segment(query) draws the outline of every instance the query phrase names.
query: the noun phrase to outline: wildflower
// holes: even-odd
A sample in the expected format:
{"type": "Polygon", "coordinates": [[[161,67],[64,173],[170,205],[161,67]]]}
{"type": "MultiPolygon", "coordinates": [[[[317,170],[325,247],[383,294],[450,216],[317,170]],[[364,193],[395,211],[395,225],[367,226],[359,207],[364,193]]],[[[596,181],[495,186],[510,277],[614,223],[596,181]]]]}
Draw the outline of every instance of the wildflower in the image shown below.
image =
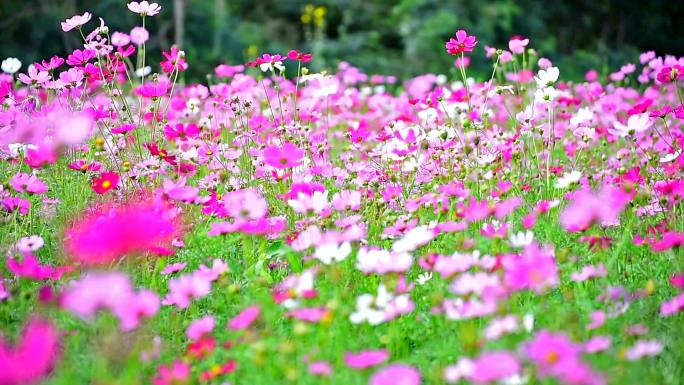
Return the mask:
{"type": "Polygon", "coordinates": [[[7,385],[21,385],[38,383],[52,371],[59,354],[58,330],[49,322],[38,318],[34,318],[26,323],[21,336],[14,346],[10,346],[4,339],[0,337],[0,384],[7,385]]]}
{"type": "Polygon", "coordinates": [[[389,354],[387,350],[370,350],[357,353],[346,353],[344,357],[345,364],[349,367],[355,369],[365,369],[382,364],[389,358],[389,354]]]}
{"type": "Polygon", "coordinates": [[[137,13],[142,17],[149,16],[154,16],[158,14],[161,10],[161,6],[156,3],[150,3],[147,1],[136,2],[134,1],[127,4],[128,9],[132,12],[137,13]]]}
{"type": "Polygon", "coordinates": [[[635,361],[647,356],[653,357],[660,354],[663,350],[663,345],[657,340],[639,340],[631,347],[626,351],[625,358],[629,361],[635,361]]]}
{"type": "Polygon", "coordinates": [[[162,245],[170,242],[177,236],[178,230],[176,221],[162,205],[144,201],[119,205],[108,205],[86,215],[66,231],[65,246],[68,255],[78,262],[89,264],[95,264],[108,263],[116,259],[129,254],[150,252],[162,245]]]}
{"type": "Polygon", "coordinates": [[[555,185],[556,188],[564,189],[573,184],[578,182],[583,175],[578,171],[565,172],[562,177],[558,178],[555,185]]]}
{"type": "Polygon", "coordinates": [[[187,327],[186,332],[186,336],[191,340],[198,340],[204,335],[210,333],[214,329],[215,325],[215,319],[212,315],[208,315],[195,320],[187,327]]]}
{"type": "Polygon", "coordinates": [[[525,247],[531,244],[534,239],[534,233],[530,231],[523,232],[519,232],[511,235],[510,240],[511,246],[519,248],[525,247]]]}
{"type": "Polygon", "coordinates": [[[118,187],[119,179],[120,181],[119,175],[114,172],[109,171],[101,173],[99,177],[93,178],[92,185],[92,189],[98,194],[103,194],[109,191],[118,187]]]}
{"type": "Polygon", "coordinates": [[[316,361],[318,362],[313,362],[308,365],[309,374],[310,373],[313,375],[324,376],[328,376],[332,374],[332,367],[329,362],[323,361],[316,361]]]}
{"type": "Polygon", "coordinates": [[[228,327],[233,330],[241,330],[249,328],[253,323],[257,320],[261,313],[260,307],[255,305],[245,308],[241,313],[236,316],[229,322],[228,327]]]}
{"type": "Polygon", "coordinates": [[[24,252],[24,256],[21,262],[18,261],[11,257],[7,257],[7,266],[8,270],[18,277],[23,277],[35,280],[49,280],[56,281],[60,279],[64,273],[66,273],[72,270],[71,266],[66,266],[54,267],[40,264],[39,260],[28,252],[24,252]]]}
{"type": "Polygon", "coordinates": [[[61,27],[64,32],[68,32],[73,29],[79,29],[91,20],[92,16],[89,12],[86,12],[82,15],[76,15],[72,17],[67,19],[63,22],[61,22],[61,27]]]}
{"type": "Polygon", "coordinates": [[[160,272],[160,274],[165,275],[169,275],[178,272],[182,270],[187,266],[187,262],[178,262],[180,263],[176,263],[168,265],[160,272]]]}
{"type": "Polygon", "coordinates": [[[598,374],[594,373],[586,363],[582,362],[580,357],[581,347],[573,343],[563,334],[554,334],[545,330],[538,333],[533,340],[525,345],[524,350],[527,357],[537,365],[539,369],[539,374],[541,378],[552,376],[557,378],[564,382],[574,384],[602,384],[603,380],[598,374]]]}
{"type": "Polygon", "coordinates": [[[19,80],[21,80],[24,84],[29,85],[38,85],[45,84],[50,78],[49,73],[45,71],[38,71],[37,66],[31,65],[28,69],[28,75],[22,73],[18,75],[19,80]]]}
{"type": "Polygon", "coordinates": [[[167,73],[171,73],[174,71],[182,72],[186,70],[189,66],[185,58],[185,52],[173,46],[169,52],[163,51],[162,54],[167,59],[160,63],[163,72],[167,73]]]}
{"type": "Polygon", "coordinates": [[[290,168],[298,166],[302,163],[302,159],[305,155],[304,151],[300,149],[290,142],[287,142],[280,147],[274,146],[269,146],[265,148],[263,152],[264,160],[267,164],[275,168],[282,169],[290,168]]]}
{"type": "Polygon", "coordinates": [[[410,366],[402,364],[393,364],[377,371],[370,379],[370,385],[419,385],[421,381],[420,371],[410,366]]]}
{"type": "Polygon", "coordinates": [[[175,361],[172,365],[159,367],[157,376],[153,380],[153,385],[182,385],[188,383],[190,378],[191,368],[189,364],[181,361],[175,361]]]}
{"type": "Polygon", "coordinates": [[[245,70],[243,65],[234,65],[232,66],[224,64],[221,64],[216,67],[214,71],[217,77],[232,77],[239,73],[241,73],[245,70]]]}
{"type": "Polygon", "coordinates": [[[426,226],[418,226],[408,231],[403,238],[395,242],[392,247],[392,251],[396,253],[402,253],[416,250],[417,248],[426,244],[433,240],[436,236],[434,231],[426,226]]]}
{"type": "Polygon", "coordinates": [[[520,373],[521,371],[521,366],[517,359],[510,353],[506,351],[494,351],[490,352],[485,352],[476,359],[472,361],[473,368],[472,372],[467,375],[469,379],[478,384],[485,384],[500,380],[504,380],[520,373]]]}
{"type": "Polygon", "coordinates": [[[445,45],[448,53],[452,55],[458,55],[465,52],[471,52],[477,43],[476,36],[469,36],[465,30],[460,30],[455,33],[455,38],[451,38],[445,45]]]}
{"type": "Polygon", "coordinates": [[[306,63],[310,61],[312,58],[312,54],[310,53],[301,53],[295,50],[290,50],[287,55],[288,59],[295,61],[301,61],[302,63],[306,63]]]}
{"type": "Polygon", "coordinates": [[[551,67],[545,70],[541,69],[534,78],[536,82],[538,87],[541,88],[552,87],[554,83],[558,80],[559,76],[559,71],[558,67],[551,67]]]}
{"type": "Polygon", "coordinates": [[[13,176],[11,183],[12,188],[18,192],[26,192],[32,194],[41,194],[45,193],[48,189],[47,184],[41,180],[35,175],[31,175],[26,173],[18,173],[13,176]]]}
{"type": "Polygon", "coordinates": [[[514,290],[532,289],[539,293],[548,288],[558,285],[558,272],[553,249],[548,247],[540,248],[536,243],[532,243],[525,248],[522,256],[508,255],[503,258],[502,262],[505,272],[505,278],[506,284],[514,290]]]}
{"type": "Polygon", "coordinates": [[[26,237],[21,237],[15,246],[17,250],[23,253],[27,253],[35,251],[43,247],[44,243],[43,238],[37,235],[26,237]]]}
{"type": "Polygon", "coordinates": [[[10,74],[10,75],[15,73],[20,69],[22,64],[21,61],[15,58],[11,57],[10,57],[3,60],[0,67],[4,73],[10,74]]]}
{"type": "Polygon", "coordinates": [[[669,83],[674,82],[680,80],[684,78],[684,66],[679,65],[675,65],[671,67],[667,66],[662,67],[656,76],[656,80],[661,83],[669,83]]]}
{"type": "Polygon", "coordinates": [[[145,28],[140,26],[135,26],[130,32],[130,38],[131,42],[137,45],[143,45],[149,38],[149,33],[145,28]]]}
{"type": "Polygon", "coordinates": [[[371,248],[362,247],[357,254],[357,262],[356,267],[366,274],[375,273],[379,274],[396,273],[406,272],[413,264],[413,258],[408,252],[403,252],[389,251],[373,247],[371,248]]]}
{"type": "Polygon", "coordinates": [[[510,51],[514,53],[515,54],[521,54],[523,53],[525,48],[529,43],[529,39],[525,39],[520,37],[515,37],[510,40],[508,44],[510,51]]]}
{"type": "Polygon", "coordinates": [[[518,318],[513,315],[508,315],[503,317],[493,319],[490,323],[485,330],[485,338],[488,340],[494,340],[499,339],[502,335],[514,332],[519,328],[518,318]]]}
{"type": "Polygon", "coordinates": [[[616,120],[613,124],[613,128],[608,127],[608,132],[614,136],[623,137],[637,133],[643,132],[647,130],[651,127],[653,123],[650,119],[648,113],[644,113],[630,116],[627,121],[627,125],[625,125],[616,120]]]}
{"type": "Polygon", "coordinates": [[[588,229],[592,224],[596,222],[606,225],[619,223],[619,215],[627,204],[631,199],[630,195],[626,193],[620,188],[614,187],[610,185],[604,185],[599,192],[595,194],[588,190],[580,190],[572,194],[572,203],[561,213],[560,221],[566,230],[573,232],[582,231],[588,229]]]}
{"type": "Polygon", "coordinates": [[[317,246],[314,257],[322,262],[327,265],[332,263],[333,261],[340,262],[344,260],[351,252],[351,246],[349,242],[344,242],[339,245],[335,243],[328,243],[317,246]]]}

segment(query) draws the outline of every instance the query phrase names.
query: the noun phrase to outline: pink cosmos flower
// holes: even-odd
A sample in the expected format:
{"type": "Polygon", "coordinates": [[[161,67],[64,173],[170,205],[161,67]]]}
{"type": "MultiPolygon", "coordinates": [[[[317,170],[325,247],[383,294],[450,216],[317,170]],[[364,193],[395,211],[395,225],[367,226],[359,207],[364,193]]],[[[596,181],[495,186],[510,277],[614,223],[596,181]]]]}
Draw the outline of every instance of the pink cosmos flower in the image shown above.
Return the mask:
{"type": "Polygon", "coordinates": [[[92,16],[89,12],[86,12],[82,15],[76,15],[72,17],[67,19],[63,22],[61,22],[61,27],[64,32],[68,32],[73,29],[80,29],[83,25],[87,23],[91,20],[92,16]]]}
{"type": "Polygon", "coordinates": [[[253,322],[260,316],[261,312],[260,307],[256,305],[244,309],[241,313],[236,316],[229,322],[228,327],[233,330],[242,330],[250,327],[253,322]]]}
{"type": "Polygon", "coordinates": [[[421,381],[420,371],[410,366],[402,364],[393,364],[377,371],[370,379],[370,385],[419,385],[421,381]]]}
{"type": "Polygon", "coordinates": [[[515,37],[510,40],[508,44],[510,51],[516,54],[521,54],[523,53],[525,48],[529,43],[529,39],[525,39],[520,37],[515,37]]]}
{"type": "Polygon", "coordinates": [[[332,367],[329,362],[323,361],[316,361],[318,362],[313,362],[308,365],[308,370],[312,375],[323,376],[330,376],[332,373],[332,367]]]}
{"type": "Polygon", "coordinates": [[[7,257],[7,267],[10,272],[19,277],[23,277],[35,280],[49,280],[56,281],[60,279],[64,273],[66,273],[72,270],[72,266],[63,266],[55,267],[47,265],[42,265],[36,257],[28,253],[25,253],[22,260],[18,261],[12,257],[7,257]]]}
{"type": "Polygon", "coordinates": [[[167,95],[171,87],[170,81],[165,80],[161,80],[158,82],[147,82],[143,85],[136,88],[135,87],[134,94],[147,98],[155,99],[160,98],[167,95]]]}
{"type": "Polygon", "coordinates": [[[25,325],[22,335],[14,346],[10,346],[4,339],[0,337],[0,384],[7,385],[25,385],[37,383],[51,372],[59,354],[59,341],[58,330],[47,321],[35,317],[25,325]]]}
{"type": "Polygon", "coordinates": [[[21,73],[18,76],[19,80],[21,80],[24,84],[29,85],[38,85],[46,83],[50,80],[50,74],[46,71],[39,71],[36,66],[29,66],[28,71],[28,75],[21,73]]]}
{"type": "Polygon", "coordinates": [[[171,74],[174,71],[182,72],[186,70],[189,66],[185,58],[185,52],[174,46],[172,46],[169,52],[163,51],[162,53],[166,60],[162,61],[160,64],[163,72],[171,74]]]}
{"type": "Polygon", "coordinates": [[[41,194],[45,193],[48,189],[47,184],[41,180],[35,175],[24,173],[20,173],[14,175],[11,181],[11,186],[18,192],[25,192],[33,194],[41,194]]]}
{"type": "Polygon", "coordinates": [[[451,38],[447,42],[445,46],[449,54],[454,55],[458,55],[465,52],[471,52],[477,43],[475,36],[469,36],[465,30],[460,30],[455,33],[455,38],[451,38]]]}
{"type": "Polygon", "coordinates": [[[266,147],[263,152],[264,160],[267,164],[275,168],[284,169],[295,167],[301,165],[305,152],[290,142],[286,142],[281,147],[271,146],[266,147]]]}
{"type": "Polygon", "coordinates": [[[153,380],[153,385],[176,385],[188,383],[191,373],[191,368],[189,364],[181,361],[175,361],[172,365],[159,367],[157,376],[153,380]]]}
{"type": "Polygon", "coordinates": [[[130,32],[130,38],[131,42],[137,45],[141,45],[145,43],[149,38],[149,33],[145,28],[140,26],[135,26],[130,32]]]}
{"type": "Polygon", "coordinates": [[[216,67],[214,71],[217,77],[232,77],[244,71],[244,65],[231,65],[221,64],[216,67]]]}
{"type": "Polygon", "coordinates": [[[631,196],[622,189],[611,185],[604,185],[597,194],[585,189],[572,193],[572,201],[561,214],[560,221],[564,228],[570,232],[574,232],[586,230],[594,223],[599,223],[605,225],[610,225],[619,223],[619,215],[631,199],[631,196]]]}
{"type": "Polygon", "coordinates": [[[20,252],[25,253],[29,253],[37,250],[44,246],[44,242],[43,238],[37,235],[32,235],[34,236],[23,237],[18,241],[16,245],[16,249],[20,252]]]}
{"type": "Polygon", "coordinates": [[[215,319],[212,315],[207,315],[207,316],[194,320],[188,327],[186,331],[186,336],[191,340],[195,341],[199,339],[206,334],[211,333],[215,326],[215,319]]]}
{"type": "Polygon", "coordinates": [[[64,245],[69,256],[76,261],[86,264],[97,264],[108,263],[118,258],[132,254],[150,252],[164,244],[169,243],[178,235],[179,229],[176,220],[166,208],[158,204],[143,201],[134,203],[105,206],[86,215],[67,230],[64,245]]]}
{"type": "Polygon", "coordinates": [[[135,291],[127,275],[117,272],[109,272],[107,273],[91,273],[72,283],[62,294],[60,298],[60,307],[86,320],[91,320],[100,309],[108,309],[119,319],[121,330],[126,331],[136,329],[142,318],[154,316],[159,309],[159,297],[153,292],[146,290],[135,291]]]}
{"type": "Polygon", "coordinates": [[[472,381],[479,384],[487,384],[492,382],[509,378],[521,372],[521,365],[513,354],[505,351],[493,351],[491,352],[486,352],[473,361],[474,367],[472,373],[467,377],[472,381]]]}
{"type": "Polygon", "coordinates": [[[154,16],[158,14],[161,10],[161,6],[156,3],[149,3],[147,0],[139,2],[131,2],[127,4],[128,9],[133,12],[138,14],[143,17],[148,16],[154,16]]]}
{"type": "Polygon", "coordinates": [[[370,350],[357,353],[346,353],[344,357],[345,364],[349,367],[355,369],[366,369],[370,367],[376,366],[385,362],[389,357],[389,352],[386,350],[370,350]]]}
{"type": "Polygon", "coordinates": [[[160,273],[160,274],[165,275],[169,275],[178,272],[182,270],[186,267],[187,263],[185,262],[178,262],[180,263],[176,263],[166,266],[160,273]]]}
{"type": "Polygon", "coordinates": [[[559,280],[557,267],[553,249],[549,247],[540,248],[538,244],[534,242],[524,248],[523,256],[509,255],[503,257],[502,262],[505,272],[505,282],[513,290],[522,290],[527,289],[534,290],[538,293],[542,292],[546,289],[557,285],[559,280]]]}
{"type": "Polygon", "coordinates": [[[664,348],[663,344],[656,340],[638,340],[632,347],[627,350],[625,357],[629,361],[635,361],[640,359],[644,357],[652,357],[658,355],[662,352],[664,348]]]}
{"type": "Polygon", "coordinates": [[[16,209],[20,214],[24,215],[28,214],[29,210],[31,206],[31,202],[29,200],[17,197],[8,197],[0,199],[0,205],[6,212],[13,213],[16,209]]]}
{"type": "Polygon", "coordinates": [[[556,334],[543,330],[537,334],[533,340],[525,345],[524,350],[528,358],[538,366],[539,374],[541,378],[550,376],[555,377],[566,383],[594,385],[603,384],[603,380],[598,374],[594,373],[588,365],[580,360],[581,347],[573,343],[563,334],[556,334]]]}
{"type": "Polygon", "coordinates": [[[109,171],[101,173],[99,177],[93,178],[92,183],[92,189],[98,194],[103,194],[113,189],[117,189],[120,178],[119,175],[114,172],[109,171]]]}

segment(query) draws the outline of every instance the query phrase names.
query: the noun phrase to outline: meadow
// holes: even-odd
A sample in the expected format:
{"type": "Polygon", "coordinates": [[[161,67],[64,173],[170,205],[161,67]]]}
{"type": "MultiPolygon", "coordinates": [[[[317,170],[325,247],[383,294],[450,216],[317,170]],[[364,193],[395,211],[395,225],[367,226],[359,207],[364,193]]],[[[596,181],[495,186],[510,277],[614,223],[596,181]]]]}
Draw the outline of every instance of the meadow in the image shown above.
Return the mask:
{"type": "Polygon", "coordinates": [[[13,58],[3,59],[0,80],[0,247],[5,255],[0,265],[0,384],[356,384],[389,385],[446,384],[684,384],[684,154],[683,58],[648,51],[617,69],[587,72],[583,81],[571,81],[525,37],[514,37],[506,47],[490,47],[462,28],[443,44],[443,54],[452,56],[454,68],[409,79],[365,73],[346,61],[322,73],[307,69],[316,56],[306,52],[262,53],[249,62],[220,64],[202,83],[185,82],[184,74],[194,59],[175,47],[164,51],[161,63],[148,61],[146,23],[163,9],[157,3],[131,2],[120,11],[138,13],[141,22],[129,31],[112,31],[98,14],[83,13],[62,21],[62,33],[81,35],[83,45],[65,57],[54,56],[26,65],[13,58]],[[484,79],[469,77],[470,58],[477,55],[491,60],[484,79]]]}

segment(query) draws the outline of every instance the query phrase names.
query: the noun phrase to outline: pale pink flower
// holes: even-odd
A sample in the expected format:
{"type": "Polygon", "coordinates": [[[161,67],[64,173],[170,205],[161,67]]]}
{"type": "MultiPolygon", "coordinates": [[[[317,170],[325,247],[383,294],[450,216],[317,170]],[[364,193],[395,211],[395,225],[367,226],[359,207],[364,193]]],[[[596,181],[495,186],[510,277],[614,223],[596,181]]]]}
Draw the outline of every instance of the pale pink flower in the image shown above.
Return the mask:
{"type": "Polygon", "coordinates": [[[421,382],[420,372],[416,369],[410,366],[402,364],[393,364],[377,371],[372,377],[370,381],[370,385],[419,385],[421,382]]]}
{"type": "Polygon", "coordinates": [[[257,320],[261,313],[260,307],[256,305],[249,307],[245,309],[231,320],[228,325],[229,328],[235,330],[242,330],[247,328],[251,326],[253,322],[257,320]]]}
{"type": "Polygon", "coordinates": [[[370,350],[357,353],[346,353],[344,357],[345,364],[349,367],[355,369],[364,369],[384,363],[389,357],[389,352],[386,350],[370,350]]]}
{"type": "Polygon", "coordinates": [[[86,12],[82,15],[76,15],[72,17],[67,19],[63,22],[61,22],[62,31],[67,32],[73,29],[80,29],[83,25],[87,23],[91,20],[92,16],[89,12],[86,12]]]}
{"type": "Polygon", "coordinates": [[[154,16],[158,14],[161,10],[161,6],[156,3],[150,3],[147,1],[135,2],[135,1],[127,4],[128,9],[133,12],[138,14],[143,17],[148,16],[154,16]]]}

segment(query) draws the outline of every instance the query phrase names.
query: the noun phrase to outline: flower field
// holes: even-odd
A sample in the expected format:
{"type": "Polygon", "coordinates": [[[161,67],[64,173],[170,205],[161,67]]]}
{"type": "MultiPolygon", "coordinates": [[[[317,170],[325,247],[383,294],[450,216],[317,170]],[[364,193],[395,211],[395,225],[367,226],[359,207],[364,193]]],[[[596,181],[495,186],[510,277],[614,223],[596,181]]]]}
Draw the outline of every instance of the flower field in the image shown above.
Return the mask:
{"type": "Polygon", "coordinates": [[[53,56],[26,66],[13,57],[3,60],[0,78],[0,312],[0,384],[356,384],[389,385],[446,384],[684,384],[684,102],[684,59],[647,51],[620,68],[588,71],[581,82],[563,79],[563,70],[535,50],[533,40],[515,36],[506,47],[490,47],[463,29],[438,46],[455,61],[451,76],[428,74],[409,79],[365,73],[345,61],[325,72],[308,69],[316,56],[303,52],[264,53],[245,64],[220,64],[204,83],[185,82],[184,74],[194,59],[176,47],[164,50],[162,62],[150,62],[148,21],[164,9],[146,1],[127,4],[140,22],[129,31],[111,31],[104,20],[87,12],[61,22],[62,33],[81,35],[84,44],[66,57],[53,56]],[[492,60],[485,80],[468,76],[470,58],[479,54],[492,60]]]}

